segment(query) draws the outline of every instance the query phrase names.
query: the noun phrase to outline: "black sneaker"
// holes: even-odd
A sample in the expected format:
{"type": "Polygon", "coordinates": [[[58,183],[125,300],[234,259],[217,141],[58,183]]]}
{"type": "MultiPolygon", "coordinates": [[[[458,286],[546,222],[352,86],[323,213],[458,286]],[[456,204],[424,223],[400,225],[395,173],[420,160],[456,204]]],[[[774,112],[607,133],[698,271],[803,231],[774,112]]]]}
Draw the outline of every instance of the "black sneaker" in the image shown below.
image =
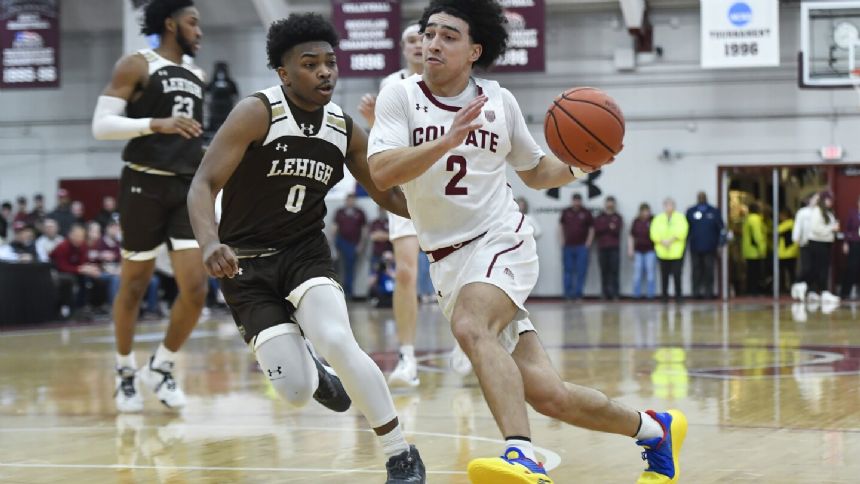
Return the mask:
{"type": "Polygon", "coordinates": [[[387,474],[386,484],[411,484],[413,483],[424,484],[426,479],[426,474],[425,467],[418,451],[414,445],[410,445],[408,450],[390,458],[386,464],[387,474]]]}
{"type": "Polygon", "coordinates": [[[315,400],[324,406],[336,412],[345,412],[351,407],[351,400],[343,386],[340,379],[332,369],[322,364],[309,348],[309,351],[315,363],[318,373],[319,385],[313,396],[315,400]]]}

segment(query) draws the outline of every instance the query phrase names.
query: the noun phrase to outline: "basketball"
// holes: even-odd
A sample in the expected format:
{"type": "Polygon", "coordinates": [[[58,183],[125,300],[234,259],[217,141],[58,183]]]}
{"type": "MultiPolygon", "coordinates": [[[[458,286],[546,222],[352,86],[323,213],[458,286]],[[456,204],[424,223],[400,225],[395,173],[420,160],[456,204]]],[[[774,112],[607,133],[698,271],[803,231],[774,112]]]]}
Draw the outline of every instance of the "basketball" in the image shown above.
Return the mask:
{"type": "Polygon", "coordinates": [[[580,87],[567,90],[557,97],[547,111],[544,127],[546,140],[551,151],[565,163],[585,165],[597,170],[604,165],[611,162],[622,149],[625,130],[625,123],[623,114],[617,103],[604,91],[589,87],[580,87]]]}

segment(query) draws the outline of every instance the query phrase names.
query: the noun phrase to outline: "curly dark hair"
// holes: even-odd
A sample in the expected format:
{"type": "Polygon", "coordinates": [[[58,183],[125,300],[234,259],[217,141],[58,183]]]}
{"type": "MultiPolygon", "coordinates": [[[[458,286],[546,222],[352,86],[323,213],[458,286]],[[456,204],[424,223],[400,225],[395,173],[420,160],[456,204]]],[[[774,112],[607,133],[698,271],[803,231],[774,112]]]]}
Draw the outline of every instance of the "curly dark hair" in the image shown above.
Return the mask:
{"type": "Polygon", "coordinates": [[[163,34],[165,20],[179,10],[194,6],[193,0],[151,0],[146,5],[144,9],[144,15],[141,24],[141,33],[144,35],[163,34]]]}
{"type": "Polygon", "coordinates": [[[328,42],[332,47],[337,47],[339,43],[338,35],[331,23],[319,14],[309,13],[302,14],[292,14],[287,18],[273,22],[268,30],[266,47],[269,67],[273,69],[282,66],[284,54],[296,45],[307,42],[318,41],[328,42]]]}
{"type": "Polygon", "coordinates": [[[469,32],[473,42],[482,45],[482,54],[474,64],[482,68],[487,69],[503,54],[507,47],[508,35],[506,28],[507,20],[499,3],[495,0],[434,0],[425,9],[419,22],[420,30],[424,31],[431,15],[442,12],[464,20],[469,26],[469,32]]]}

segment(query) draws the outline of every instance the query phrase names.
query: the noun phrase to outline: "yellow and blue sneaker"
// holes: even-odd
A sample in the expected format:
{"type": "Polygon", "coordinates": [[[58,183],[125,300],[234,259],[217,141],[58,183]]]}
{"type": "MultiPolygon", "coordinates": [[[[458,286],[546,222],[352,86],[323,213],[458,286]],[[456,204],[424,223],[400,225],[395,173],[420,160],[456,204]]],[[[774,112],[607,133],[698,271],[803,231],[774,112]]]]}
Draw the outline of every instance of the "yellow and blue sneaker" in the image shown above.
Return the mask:
{"type": "Polygon", "coordinates": [[[498,457],[473,459],[467,467],[469,479],[472,484],[555,484],[547,475],[543,466],[528,458],[516,447],[508,447],[502,456],[498,457]]]}
{"type": "Polygon", "coordinates": [[[641,457],[648,462],[648,466],[638,479],[637,484],[661,484],[676,483],[680,474],[679,461],[679,454],[685,438],[688,426],[686,417],[681,411],[672,409],[664,413],[657,413],[650,410],[646,412],[660,424],[664,431],[664,436],[646,440],[637,441],[637,445],[643,446],[644,450],[641,457]]]}

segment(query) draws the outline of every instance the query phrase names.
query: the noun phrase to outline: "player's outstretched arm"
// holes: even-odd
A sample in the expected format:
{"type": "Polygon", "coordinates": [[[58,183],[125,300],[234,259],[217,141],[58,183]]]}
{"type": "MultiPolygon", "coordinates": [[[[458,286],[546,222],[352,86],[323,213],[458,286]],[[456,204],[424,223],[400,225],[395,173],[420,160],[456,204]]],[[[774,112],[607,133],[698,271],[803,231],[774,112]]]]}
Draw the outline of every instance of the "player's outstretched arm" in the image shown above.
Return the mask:
{"type": "Polygon", "coordinates": [[[367,158],[367,133],[360,127],[354,124],[347,154],[347,166],[354,177],[365,189],[374,201],[387,210],[401,217],[410,218],[404,194],[397,186],[384,190],[379,189],[371,176],[367,158]]]}
{"type": "Polygon", "coordinates": [[[142,89],[148,75],[147,61],[139,54],[130,54],[120,59],[116,65],[110,81],[97,101],[91,126],[93,135],[97,140],[126,140],[155,133],[178,134],[187,139],[201,136],[203,127],[194,119],[182,116],[167,118],[130,118],[125,115],[125,108],[137,90],[142,89]]]}
{"type": "Polygon", "coordinates": [[[570,183],[578,179],[585,178],[591,169],[585,170],[567,165],[556,157],[550,154],[546,154],[540,160],[537,166],[529,170],[517,171],[517,173],[521,179],[528,187],[539,190],[559,187],[570,183]]]}
{"type": "Polygon", "coordinates": [[[263,141],[268,131],[270,115],[266,107],[261,100],[255,97],[250,97],[241,101],[231,112],[211,143],[193,179],[187,198],[188,208],[194,234],[202,250],[205,266],[212,277],[232,277],[238,272],[238,260],[230,248],[219,242],[214,207],[215,197],[229,179],[242,159],[248,146],[253,143],[263,141]]]}

